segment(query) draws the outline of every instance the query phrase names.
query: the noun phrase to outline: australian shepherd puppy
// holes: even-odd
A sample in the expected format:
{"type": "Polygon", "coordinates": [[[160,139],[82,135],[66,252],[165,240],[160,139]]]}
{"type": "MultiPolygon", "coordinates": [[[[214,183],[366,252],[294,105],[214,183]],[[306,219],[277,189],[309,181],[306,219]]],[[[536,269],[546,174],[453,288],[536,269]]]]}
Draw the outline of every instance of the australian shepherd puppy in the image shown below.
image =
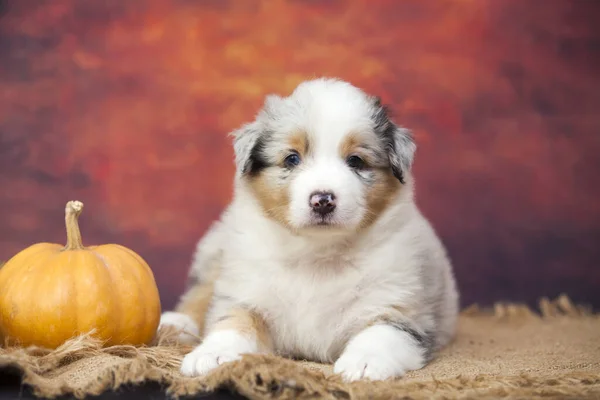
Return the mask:
{"type": "Polygon", "coordinates": [[[458,296],[452,269],[444,248],[434,231],[413,200],[413,177],[411,167],[416,146],[409,131],[395,124],[380,101],[348,83],[334,79],[318,79],[301,83],[289,97],[269,96],[254,121],[233,132],[236,168],[233,199],[221,217],[199,242],[190,274],[192,283],[174,312],[165,312],[161,319],[161,326],[170,325],[202,337],[204,341],[182,359],[181,372],[188,376],[205,374],[221,364],[233,361],[248,353],[271,353],[283,356],[334,364],[334,371],[348,381],[362,379],[380,380],[402,376],[405,372],[422,368],[454,335],[458,309],[458,296]]]}

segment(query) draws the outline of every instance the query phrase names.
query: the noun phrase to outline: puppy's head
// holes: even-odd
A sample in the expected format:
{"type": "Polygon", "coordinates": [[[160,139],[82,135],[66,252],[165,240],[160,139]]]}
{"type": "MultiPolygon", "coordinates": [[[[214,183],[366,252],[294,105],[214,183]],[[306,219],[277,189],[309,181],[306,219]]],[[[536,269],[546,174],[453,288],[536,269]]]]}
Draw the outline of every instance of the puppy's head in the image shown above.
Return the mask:
{"type": "Polygon", "coordinates": [[[238,177],[243,185],[258,201],[266,215],[296,232],[327,231],[355,231],[370,225],[386,208],[402,188],[409,175],[415,149],[415,145],[409,132],[395,125],[378,99],[367,95],[357,88],[345,82],[331,79],[319,79],[301,83],[289,97],[268,96],[263,107],[254,121],[233,132],[238,177]]]}

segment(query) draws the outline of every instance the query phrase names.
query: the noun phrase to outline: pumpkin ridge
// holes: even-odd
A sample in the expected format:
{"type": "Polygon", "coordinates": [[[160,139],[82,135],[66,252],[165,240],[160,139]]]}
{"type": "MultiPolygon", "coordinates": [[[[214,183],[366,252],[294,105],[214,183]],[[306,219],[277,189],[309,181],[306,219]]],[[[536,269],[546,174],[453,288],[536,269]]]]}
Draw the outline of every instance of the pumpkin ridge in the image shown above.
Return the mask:
{"type": "MultiPolygon", "coordinates": [[[[69,304],[77,302],[77,287],[75,277],[75,273],[71,267],[72,263],[72,253],[68,253],[68,257],[64,261],[60,259],[65,257],[61,248],[58,248],[51,258],[42,261],[53,269],[53,280],[67,281],[65,286],[68,286],[67,298],[72,299],[61,304],[57,303],[53,304],[59,309],[60,317],[58,320],[58,331],[63,332],[69,328],[65,329],[62,324],[70,324],[71,335],[77,331],[78,327],[78,315],[72,316],[73,313],[61,311],[69,304]]],[[[60,335],[52,334],[46,340],[46,346],[53,347],[58,346],[63,342],[59,339],[60,335]]],[[[56,290],[57,286],[52,284],[52,291],[56,290]]],[[[40,268],[46,267],[40,263],[40,268]]]]}
{"type": "MultiPolygon", "coordinates": [[[[110,257],[110,264],[107,260],[106,256],[97,251],[94,253],[101,258],[105,264],[113,282],[117,282],[113,270],[118,270],[122,275],[123,271],[128,271],[124,266],[125,265],[119,257],[114,254],[110,257]]],[[[116,307],[117,315],[119,316],[117,325],[119,329],[116,329],[112,338],[110,339],[113,345],[122,344],[123,338],[125,321],[122,319],[125,314],[122,306],[122,299],[116,302],[116,307]]],[[[123,292],[120,290],[115,291],[119,294],[123,292]]]]}
{"type": "Polygon", "coordinates": [[[147,327],[152,318],[149,314],[150,307],[146,301],[146,294],[144,290],[147,286],[145,281],[147,280],[146,264],[140,256],[136,257],[136,253],[122,246],[118,246],[121,251],[120,255],[129,259],[136,263],[131,272],[135,277],[137,283],[137,287],[140,298],[140,303],[139,307],[143,310],[141,324],[145,329],[138,331],[138,339],[144,339],[145,342],[149,340],[145,338],[147,329],[147,327]]]}
{"type": "MultiPolygon", "coordinates": [[[[9,282],[3,294],[11,308],[15,303],[10,299],[19,298],[23,298],[32,299],[26,305],[18,304],[19,314],[26,313],[26,318],[30,318],[34,321],[25,330],[29,332],[21,340],[25,346],[31,343],[30,332],[33,328],[37,329],[39,322],[31,308],[32,304],[37,309],[41,301],[45,301],[45,299],[40,297],[39,293],[35,292],[35,286],[31,284],[24,284],[24,278],[28,275],[37,275],[39,269],[43,269],[45,264],[50,264],[55,261],[59,253],[50,247],[46,247],[40,251],[27,255],[22,259],[20,264],[25,265],[24,269],[28,267],[27,271],[16,276],[9,276],[9,282]],[[45,252],[51,253],[45,258],[39,258],[39,255],[45,252]],[[19,292],[15,296],[15,290],[19,292]],[[31,260],[28,264],[24,262],[31,260]],[[38,258],[33,256],[38,255],[38,258]]],[[[17,320],[21,320],[9,315],[10,324],[12,328],[8,332],[21,329],[13,323],[17,320]]],[[[10,340],[15,340],[9,334],[10,340]]]]}
{"type": "MultiPolygon", "coordinates": [[[[94,250],[95,251],[90,251],[94,256],[100,260],[108,277],[109,281],[113,283],[113,294],[112,292],[113,300],[115,296],[120,297],[120,295],[115,294],[120,292],[114,290],[115,278],[112,272],[111,267],[107,262],[106,258],[98,252],[94,250]]],[[[106,341],[111,342],[115,336],[119,337],[122,328],[122,324],[120,318],[116,318],[112,321],[117,325],[113,327],[111,336],[105,338],[106,341]]],[[[111,314],[116,314],[120,316],[122,315],[122,310],[121,299],[119,298],[112,302],[113,309],[111,310],[111,314]]]]}
{"type": "MultiPolygon", "coordinates": [[[[136,290],[138,297],[140,301],[137,307],[143,308],[143,312],[137,314],[142,318],[142,323],[139,324],[144,327],[146,323],[146,315],[144,304],[144,294],[140,286],[141,282],[138,275],[137,271],[133,271],[138,268],[136,266],[127,269],[127,273],[129,274],[129,277],[134,279],[136,283],[136,290]]],[[[117,258],[121,261],[121,265],[128,265],[131,263],[123,262],[123,257],[128,255],[121,250],[118,246],[117,248],[113,249],[116,258],[117,258]]],[[[142,330],[138,330],[135,332],[136,336],[144,333],[139,331],[142,330]]]]}
{"type": "MultiPolygon", "coordinates": [[[[142,287],[142,280],[140,276],[140,269],[143,269],[143,266],[136,266],[135,269],[137,271],[132,271],[134,275],[137,283],[137,287],[141,302],[140,306],[144,311],[140,314],[143,316],[141,326],[146,327],[148,323],[148,308],[144,300],[146,299],[145,293],[142,287]]],[[[146,329],[141,332],[138,331],[138,335],[143,337],[146,329]]],[[[121,254],[131,258],[131,254],[127,252],[121,254]]],[[[133,261],[139,261],[133,256],[133,261]]]]}
{"type": "MultiPolygon", "coordinates": [[[[122,255],[133,259],[133,261],[137,262],[139,266],[134,267],[135,271],[131,271],[135,278],[139,295],[141,302],[140,307],[143,308],[143,313],[141,313],[143,316],[141,326],[147,327],[148,321],[148,308],[144,300],[146,297],[144,292],[142,288],[142,280],[140,276],[140,272],[144,274],[146,272],[139,270],[145,268],[144,264],[141,264],[137,257],[133,256],[133,252],[128,252],[124,247],[120,246],[120,250],[126,250],[121,252],[122,255]]],[[[138,331],[138,335],[145,336],[145,329],[141,332],[138,331]]]]}
{"type": "MultiPolygon", "coordinates": [[[[68,272],[67,271],[67,276],[69,276],[71,280],[71,284],[72,290],[71,294],[75,300],[76,308],[74,313],[73,311],[74,327],[74,334],[77,335],[79,334],[79,314],[77,311],[79,308],[79,292],[77,283],[77,279],[68,272]]],[[[72,252],[68,252],[68,263],[64,264],[68,266],[72,264],[71,257],[72,259],[72,252]]]]}
{"type": "MultiPolygon", "coordinates": [[[[126,254],[133,258],[138,263],[140,271],[145,277],[148,281],[152,288],[156,288],[155,278],[150,267],[141,256],[132,250],[126,247],[119,245],[115,245],[119,248],[126,254]]],[[[152,308],[148,306],[152,303],[144,302],[145,320],[146,324],[153,319],[152,315],[156,315],[156,311],[152,310],[152,308]]],[[[156,294],[159,298],[158,304],[159,308],[157,312],[159,316],[161,312],[160,302],[160,298],[158,292],[156,294]]],[[[145,300],[146,298],[146,293],[142,292],[142,299],[145,300]]],[[[156,321],[155,331],[158,327],[158,321],[156,321]]],[[[138,281],[140,278],[138,275],[138,281]]]]}

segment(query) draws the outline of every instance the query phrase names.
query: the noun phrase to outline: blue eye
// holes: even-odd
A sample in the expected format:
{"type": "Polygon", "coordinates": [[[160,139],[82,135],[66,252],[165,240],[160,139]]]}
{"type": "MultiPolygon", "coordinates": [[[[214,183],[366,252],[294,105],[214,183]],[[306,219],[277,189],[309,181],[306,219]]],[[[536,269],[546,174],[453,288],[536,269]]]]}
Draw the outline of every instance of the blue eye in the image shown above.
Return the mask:
{"type": "Polygon", "coordinates": [[[287,168],[292,168],[300,164],[301,160],[299,155],[297,153],[294,153],[290,154],[285,158],[284,163],[287,168]]]}
{"type": "Polygon", "coordinates": [[[349,157],[346,161],[347,164],[350,168],[359,170],[365,168],[366,165],[363,159],[358,156],[353,155],[349,157]]]}

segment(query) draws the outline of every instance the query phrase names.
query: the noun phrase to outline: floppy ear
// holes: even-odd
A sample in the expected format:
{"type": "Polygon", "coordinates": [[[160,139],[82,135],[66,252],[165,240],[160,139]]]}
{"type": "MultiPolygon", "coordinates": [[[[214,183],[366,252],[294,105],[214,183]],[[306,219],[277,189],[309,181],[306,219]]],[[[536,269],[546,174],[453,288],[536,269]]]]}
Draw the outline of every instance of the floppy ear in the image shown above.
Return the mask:
{"type": "Polygon", "coordinates": [[[257,121],[244,125],[230,134],[234,137],[233,144],[237,171],[242,175],[253,175],[263,169],[267,166],[267,161],[264,156],[264,142],[261,138],[263,134],[262,124],[257,121]]]}
{"type": "Polygon", "coordinates": [[[405,183],[405,176],[411,169],[416,149],[416,144],[410,131],[409,130],[398,126],[390,120],[387,108],[381,104],[380,98],[374,98],[374,112],[373,116],[376,132],[383,141],[385,146],[389,161],[394,176],[403,184],[405,183]]]}
{"type": "Polygon", "coordinates": [[[399,127],[392,123],[390,123],[392,127],[390,128],[392,132],[391,135],[393,139],[393,145],[389,150],[388,148],[390,162],[394,176],[403,184],[405,183],[405,176],[411,169],[416,149],[416,145],[409,130],[404,128],[399,127]]]}
{"type": "Polygon", "coordinates": [[[263,107],[257,115],[255,121],[244,125],[230,134],[234,137],[234,148],[236,163],[236,169],[242,175],[254,175],[270,165],[268,158],[265,153],[267,141],[269,137],[268,121],[272,121],[277,119],[277,107],[281,104],[282,98],[272,94],[266,96],[263,107]]]}

